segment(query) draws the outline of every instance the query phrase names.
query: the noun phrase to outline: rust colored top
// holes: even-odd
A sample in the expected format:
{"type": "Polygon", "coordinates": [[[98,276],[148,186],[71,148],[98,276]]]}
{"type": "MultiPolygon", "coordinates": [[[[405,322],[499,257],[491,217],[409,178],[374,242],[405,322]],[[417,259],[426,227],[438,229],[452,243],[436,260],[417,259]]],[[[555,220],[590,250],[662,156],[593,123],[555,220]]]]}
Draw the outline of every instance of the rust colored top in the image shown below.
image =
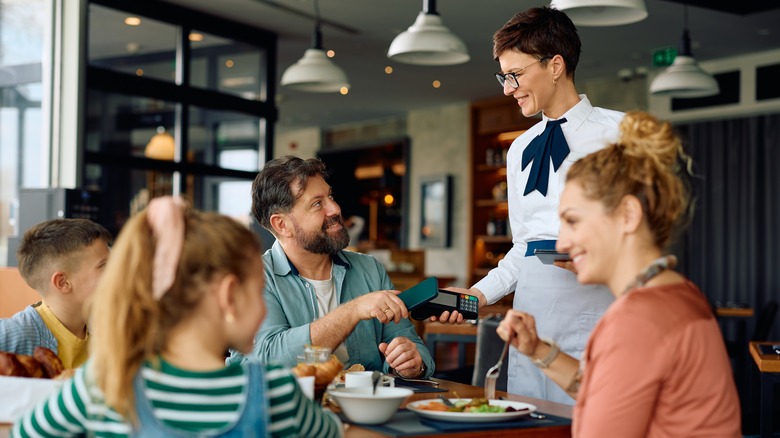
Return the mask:
{"type": "Polygon", "coordinates": [[[722,336],[707,300],[692,282],[634,289],[617,299],[596,326],[589,340],[583,360],[584,373],[574,413],[573,436],[580,438],[614,436],[625,437],[741,437],[739,402],[722,336]]]}

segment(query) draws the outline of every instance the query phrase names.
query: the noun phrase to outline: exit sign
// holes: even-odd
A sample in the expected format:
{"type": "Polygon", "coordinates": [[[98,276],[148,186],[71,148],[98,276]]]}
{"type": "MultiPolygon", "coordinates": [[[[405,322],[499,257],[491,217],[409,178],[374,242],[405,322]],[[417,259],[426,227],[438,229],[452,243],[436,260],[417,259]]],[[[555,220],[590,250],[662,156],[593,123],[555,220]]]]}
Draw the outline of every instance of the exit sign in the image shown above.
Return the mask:
{"type": "Polygon", "coordinates": [[[668,47],[660,49],[653,51],[653,67],[663,67],[668,66],[672,64],[677,54],[677,49],[673,47],[668,47]]]}

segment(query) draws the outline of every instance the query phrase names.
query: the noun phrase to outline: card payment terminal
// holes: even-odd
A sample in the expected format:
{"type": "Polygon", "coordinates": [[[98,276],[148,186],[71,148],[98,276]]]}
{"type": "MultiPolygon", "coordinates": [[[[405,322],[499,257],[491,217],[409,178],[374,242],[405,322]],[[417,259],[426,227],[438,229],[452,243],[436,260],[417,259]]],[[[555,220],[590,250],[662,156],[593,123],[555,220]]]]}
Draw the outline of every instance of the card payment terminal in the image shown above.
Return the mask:
{"type": "Polygon", "coordinates": [[[424,320],[432,316],[438,316],[445,311],[457,311],[463,315],[464,319],[469,320],[473,320],[478,319],[478,310],[479,302],[477,297],[470,295],[438,289],[438,295],[424,304],[417,307],[411,311],[412,318],[419,320],[424,320]]]}

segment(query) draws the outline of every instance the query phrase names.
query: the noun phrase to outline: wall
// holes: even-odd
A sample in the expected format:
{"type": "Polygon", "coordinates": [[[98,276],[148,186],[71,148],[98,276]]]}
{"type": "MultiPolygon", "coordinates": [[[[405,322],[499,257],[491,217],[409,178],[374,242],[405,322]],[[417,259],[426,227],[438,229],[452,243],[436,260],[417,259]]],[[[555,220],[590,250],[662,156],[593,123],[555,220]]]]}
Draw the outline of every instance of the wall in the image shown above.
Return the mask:
{"type": "MultiPolygon", "coordinates": [[[[756,67],[780,63],[780,49],[737,56],[698,63],[702,69],[712,74],[740,70],[740,103],[696,109],[675,111],[671,111],[671,99],[667,96],[650,96],[649,101],[650,112],[660,118],[668,120],[674,123],[681,123],[730,119],[780,112],[780,99],[770,99],[762,101],[756,101],[755,97],[756,81],[756,67]]],[[[663,70],[653,71],[654,77],[663,70]]]]}
{"type": "MultiPolygon", "coordinates": [[[[378,142],[388,138],[408,137],[410,141],[410,168],[408,172],[410,188],[409,211],[409,249],[419,249],[419,239],[417,234],[420,224],[420,182],[422,177],[450,173],[453,177],[452,236],[450,248],[429,248],[426,252],[426,274],[430,275],[456,277],[455,286],[471,286],[465,284],[469,252],[468,233],[470,209],[468,204],[470,183],[469,168],[470,150],[469,143],[470,117],[469,102],[413,111],[407,114],[406,118],[381,119],[333,127],[327,134],[331,148],[356,144],[378,142]]],[[[274,158],[289,154],[305,158],[314,157],[322,144],[323,137],[319,128],[307,128],[277,133],[274,149],[274,158]]]]}
{"type": "Polygon", "coordinates": [[[621,80],[616,77],[595,79],[576,83],[579,94],[586,94],[593,105],[599,107],[620,111],[643,110],[647,110],[648,106],[648,95],[647,91],[649,84],[646,77],[635,77],[625,80],[621,80]]]}
{"type": "Polygon", "coordinates": [[[277,158],[287,155],[291,155],[306,159],[315,157],[317,152],[321,147],[322,141],[321,130],[317,127],[312,127],[292,131],[280,132],[277,131],[275,135],[273,158],[277,158]]]}
{"type": "Polygon", "coordinates": [[[451,247],[447,248],[429,248],[426,252],[426,275],[432,275],[457,277],[453,286],[470,287],[465,284],[470,247],[469,238],[470,205],[468,201],[471,179],[469,172],[470,148],[470,107],[468,101],[464,103],[413,111],[408,114],[408,134],[411,139],[410,200],[410,228],[409,245],[411,249],[419,248],[419,235],[421,203],[420,183],[421,177],[445,174],[451,174],[453,178],[452,201],[451,247]]]}

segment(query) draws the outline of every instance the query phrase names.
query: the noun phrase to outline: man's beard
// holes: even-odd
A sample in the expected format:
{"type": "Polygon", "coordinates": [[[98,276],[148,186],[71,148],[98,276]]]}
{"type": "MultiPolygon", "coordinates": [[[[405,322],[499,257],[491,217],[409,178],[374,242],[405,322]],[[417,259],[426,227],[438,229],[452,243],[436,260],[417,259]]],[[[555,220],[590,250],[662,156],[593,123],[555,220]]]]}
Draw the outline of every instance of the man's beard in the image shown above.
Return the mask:
{"type": "Polygon", "coordinates": [[[293,221],[294,229],[296,233],[296,240],[299,245],[306,250],[312,253],[334,255],[348,246],[349,242],[349,236],[340,215],[331,218],[327,218],[323,224],[321,230],[309,233],[300,228],[297,222],[293,221]],[[325,230],[335,223],[341,224],[342,228],[334,235],[330,234],[325,230]]]}

